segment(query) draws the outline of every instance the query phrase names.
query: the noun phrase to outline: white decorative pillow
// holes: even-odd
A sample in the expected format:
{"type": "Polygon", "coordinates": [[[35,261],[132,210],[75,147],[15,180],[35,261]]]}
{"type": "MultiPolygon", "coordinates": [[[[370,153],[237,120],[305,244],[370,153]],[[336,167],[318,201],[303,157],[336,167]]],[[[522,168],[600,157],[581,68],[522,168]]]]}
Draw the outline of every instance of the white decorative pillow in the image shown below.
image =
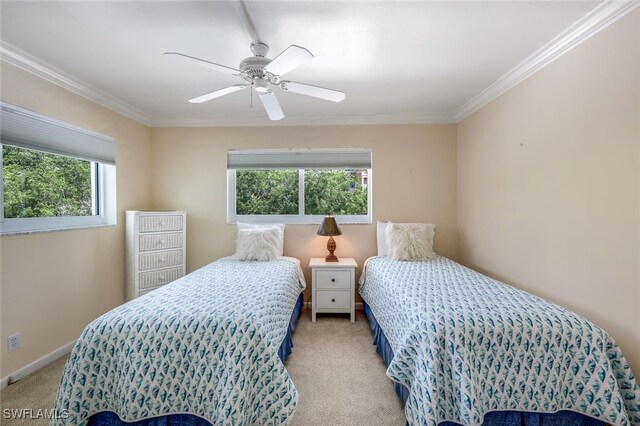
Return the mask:
{"type": "Polygon", "coordinates": [[[278,253],[279,257],[284,255],[284,242],[285,224],[256,224],[236,222],[237,227],[238,235],[241,230],[252,229],[263,229],[276,228],[279,230],[278,253]]]}
{"type": "Polygon", "coordinates": [[[267,261],[276,259],[280,257],[279,248],[280,231],[275,227],[270,228],[259,228],[238,230],[238,235],[236,253],[235,257],[239,260],[250,260],[267,261]]]}
{"type": "Polygon", "coordinates": [[[394,260],[405,260],[409,261],[434,259],[435,255],[432,248],[434,235],[435,225],[431,224],[409,223],[390,223],[387,226],[386,231],[388,250],[388,256],[394,260]]]}
{"type": "Polygon", "coordinates": [[[377,221],[377,252],[378,256],[387,256],[388,252],[386,232],[385,233],[388,223],[388,222],[377,221]]]}

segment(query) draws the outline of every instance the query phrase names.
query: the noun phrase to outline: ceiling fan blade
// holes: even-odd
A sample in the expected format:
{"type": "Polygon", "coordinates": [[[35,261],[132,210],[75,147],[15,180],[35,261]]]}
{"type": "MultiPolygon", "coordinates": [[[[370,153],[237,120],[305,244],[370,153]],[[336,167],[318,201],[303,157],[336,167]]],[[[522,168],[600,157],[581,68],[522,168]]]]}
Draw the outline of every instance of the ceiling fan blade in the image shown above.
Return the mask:
{"type": "Polygon", "coordinates": [[[314,56],[305,48],[295,45],[291,45],[286,49],[264,68],[265,71],[275,75],[281,76],[303,64],[313,59],[314,56]]]}
{"type": "Polygon", "coordinates": [[[242,72],[236,69],[197,58],[179,53],[175,52],[165,52],[164,55],[171,58],[187,63],[203,67],[209,69],[227,74],[234,75],[238,75],[242,72]]]}
{"type": "Polygon", "coordinates": [[[248,84],[237,84],[239,85],[234,85],[221,89],[211,92],[195,98],[189,99],[189,103],[202,103],[234,92],[242,90],[249,86],[248,84]]]}
{"type": "Polygon", "coordinates": [[[284,118],[284,114],[277,99],[276,95],[272,92],[267,92],[260,95],[261,101],[271,121],[275,121],[280,120],[284,118]]]}
{"type": "Polygon", "coordinates": [[[335,102],[342,102],[346,97],[344,92],[306,84],[289,81],[282,81],[279,86],[285,91],[301,94],[335,102]]]}

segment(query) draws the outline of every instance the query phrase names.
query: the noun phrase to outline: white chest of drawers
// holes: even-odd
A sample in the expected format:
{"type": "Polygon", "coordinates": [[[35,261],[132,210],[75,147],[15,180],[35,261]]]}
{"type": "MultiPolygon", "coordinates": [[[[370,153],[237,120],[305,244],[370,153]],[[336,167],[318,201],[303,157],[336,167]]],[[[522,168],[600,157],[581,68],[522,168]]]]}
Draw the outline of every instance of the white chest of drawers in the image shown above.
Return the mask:
{"type": "Polygon", "coordinates": [[[186,249],[186,211],[126,211],[126,301],[130,300],[160,287],[185,275],[186,249]]]}
{"type": "Polygon", "coordinates": [[[355,259],[351,258],[340,258],[338,262],[326,262],[324,258],[311,258],[310,262],[310,266],[312,274],[312,321],[315,322],[317,313],[350,313],[351,322],[355,322],[355,270],[357,266],[355,259]]]}

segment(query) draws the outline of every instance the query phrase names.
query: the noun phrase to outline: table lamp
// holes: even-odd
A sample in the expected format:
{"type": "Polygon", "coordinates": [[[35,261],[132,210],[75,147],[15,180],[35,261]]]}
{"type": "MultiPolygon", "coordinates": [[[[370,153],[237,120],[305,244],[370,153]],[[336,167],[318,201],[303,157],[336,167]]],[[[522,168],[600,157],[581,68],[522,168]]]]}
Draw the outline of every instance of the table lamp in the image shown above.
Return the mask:
{"type": "Polygon", "coordinates": [[[325,262],[337,262],[340,260],[333,254],[337,247],[333,235],[342,235],[341,231],[337,224],[336,220],[333,216],[329,214],[324,218],[317,231],[317,235],[324,236],[329,236],[329,239],[327,243],[327,247],[329,254],[325,258],[325,262]]]}

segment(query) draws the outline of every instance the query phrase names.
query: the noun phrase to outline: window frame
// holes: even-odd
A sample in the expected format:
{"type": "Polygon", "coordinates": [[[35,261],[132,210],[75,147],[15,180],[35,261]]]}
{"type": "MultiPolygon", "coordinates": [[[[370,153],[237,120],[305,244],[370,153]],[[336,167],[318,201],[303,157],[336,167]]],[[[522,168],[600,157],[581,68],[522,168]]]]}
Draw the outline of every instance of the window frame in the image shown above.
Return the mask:
{"type": "MultiPolygon", "coordinates": [[[[265,224],[273,223],[296,224],[320,224],[326,215],[305,215],[304,192],[304,171],[311,168],[294,168],[298,171],[299,199],[299,207],[297,215],[240,215],[236,214],[236,169],[227,169],[227,224],[234,224],[238,222],[243,222],[265,224]]],[[[372,224],[372,168],[361,168],[367,171],[368,176],[367,191],[367,215],[334,215],[337,221],[341,224],[372,224]]],[[[342,170],[341,166],[328,169],[329,170],[342,170]]]]}
{"type": "Polygon", "coordinates": [[[22,218],[4,218],[4,207],[3,152],[2,147],[5,145],[0,143],[0,202],[2,207],[0,211],[0,235],[26,234],[40,232],[109,226],[115,225],[115,166],[103,164],[91,161],[92,171],[91,175],[92,185],[92,200],[94,215],[90,216],[65,216],[22,218]]]}
{"type": "Polygon", "coordinates": [[[116,192],[115,139],[56,119],[33,111],[0,101],[0,107],[4,125],[0,139],[0,236],[109,226],[117,225],[116,192]],[[47,154],[65,156],[90,162],[92,169],[91,177],[92,191],[92,209],[95,214],[91,216],[66,216],[23,218],[4,218],[3,148],[4,145],[43,152],[47,154]],[[22,124],[16,126],[17,120],[22,124]]]}

